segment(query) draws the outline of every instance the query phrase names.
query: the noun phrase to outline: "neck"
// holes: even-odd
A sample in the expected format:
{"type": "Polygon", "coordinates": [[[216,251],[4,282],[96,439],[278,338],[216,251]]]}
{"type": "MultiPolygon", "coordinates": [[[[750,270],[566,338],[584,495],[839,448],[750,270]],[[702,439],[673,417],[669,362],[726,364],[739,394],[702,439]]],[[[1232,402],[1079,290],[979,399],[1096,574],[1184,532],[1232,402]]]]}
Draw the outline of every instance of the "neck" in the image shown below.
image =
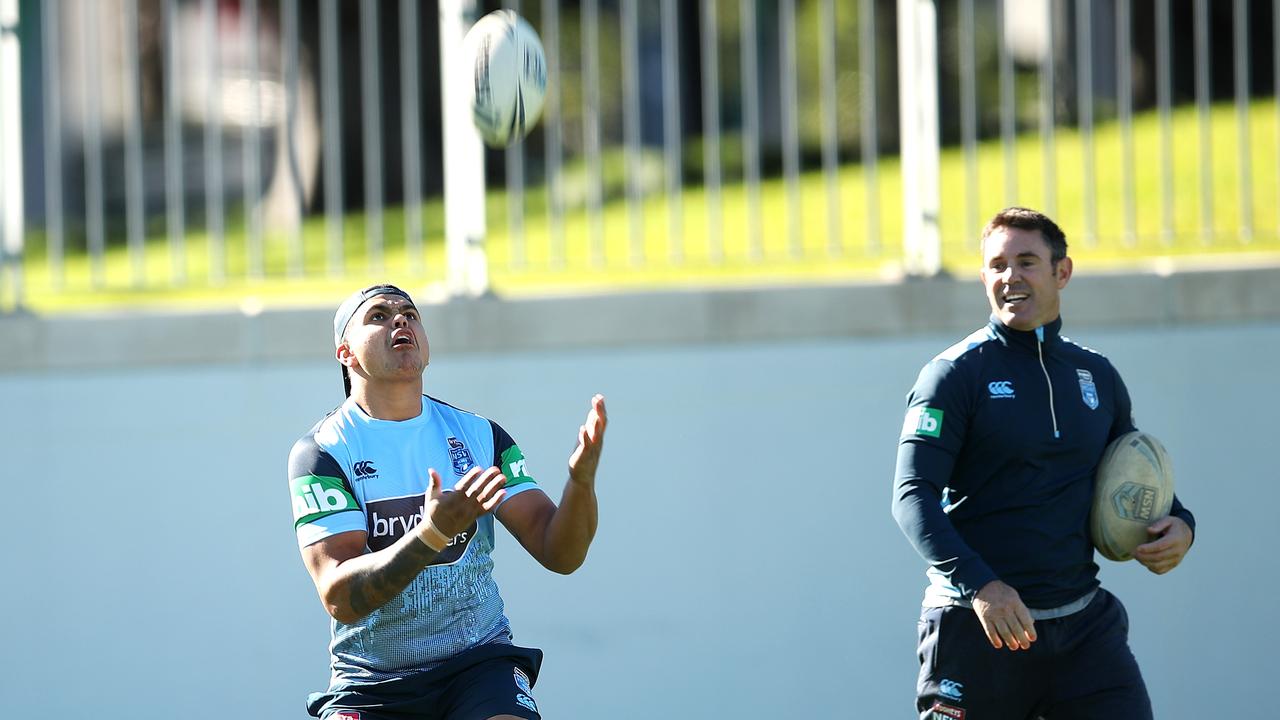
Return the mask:
{"type": "Polygon", "coordinates": [[[382,420],[399,421],[411,419],[421,414],[423,382],[421,376],[413,380],[353,383],[351,396],[360,407],[371,417],[382,420]]]}

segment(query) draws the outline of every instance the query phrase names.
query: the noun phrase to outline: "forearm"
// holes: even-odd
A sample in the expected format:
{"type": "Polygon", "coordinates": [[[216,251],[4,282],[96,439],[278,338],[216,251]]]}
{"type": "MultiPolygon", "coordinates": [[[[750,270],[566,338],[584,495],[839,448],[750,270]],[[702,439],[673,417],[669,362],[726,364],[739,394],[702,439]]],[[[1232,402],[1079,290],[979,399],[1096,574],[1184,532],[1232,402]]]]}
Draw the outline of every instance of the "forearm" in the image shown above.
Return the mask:
{"type": "Polygon", "coordinates": [[[982,558],[965,541],[942,506],[940,484],[929,478],[950,478],[954,465],[951,455],[939,449],[904,443],[899,449],[893,492],[892,513],[898,525],[920,555],[966,597],[971,598],[985,585],[998,577],[982,558]]]}
{"type": "Polygon", "coordinates": [[[335,619],[348,624],[358,621],[384,605],[405,589],[439,553],[421,540],[417,533],[410,532],[401,537],[396,543],[380,551],[361,555],[338,564],[326,576],[322,596],[327,610],[335,619]]]}
{"type": "Polygon", "coordinates": [[[596,532],[598,521],[597,501],[593,485],[572,480],[567,482],[559,505],[547,523],[544,533],[544,557],[540,559],[547,568],[559,573],[568,574],[579,568],[585,560],[587,552],[596,532]]]}
{"type": "Polygon", "coordinates": [[[972,598],[985,584],[999,578],[979,555],[964,541],[940,507],[936,494],[932,497],[921,489],[900,487],[896,493],[893,505],[893,515],[899,526],[917,551],[934,569],[940,572],[967,598],[972,598]]]}

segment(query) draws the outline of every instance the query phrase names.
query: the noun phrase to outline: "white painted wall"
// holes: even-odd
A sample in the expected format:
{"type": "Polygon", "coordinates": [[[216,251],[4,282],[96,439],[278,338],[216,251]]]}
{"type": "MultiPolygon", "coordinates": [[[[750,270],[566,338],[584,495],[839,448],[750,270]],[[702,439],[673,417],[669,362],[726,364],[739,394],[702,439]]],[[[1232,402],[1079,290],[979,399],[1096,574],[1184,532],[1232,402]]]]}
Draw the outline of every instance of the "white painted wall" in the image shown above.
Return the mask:
{"type": "MultiPolygon", "coordinates": [[[[505,534],[499,538],[497,574],[519,642],[543,647],[548,657],[535,694],[549,720],[656,718],[910,717],[915,670],[914,641],[924,567],[889,516],[890,485],[904,396],[923,362],[964,333],[949,331],[902,336],[473,352],[437,350],[426,383],[430,394],[498,419],[521,443],[545,489],[558,498],[574,433],[592,392],[607,393],[612,421],[600,480],[601,526],[586,567],[568,578],[544,572],[505,534]]],[[[303,697],[327,681],[327,621],[299,559],[291,528],[284,460],[293,441],[341,398],[337,368],[322,351],[314,359],[0,372],[0,453],[7,510],[0,526],[0,614],[6,621],[0,688],[6,711],[24,718],[186,718],[304,718],[303,697]]],[[[1072,326],[1068,311],[1068,335],[1109,355],[1127,378],[1140,425],[1163,439],[1175,459],[1180,495],[1197,516],[1201,535],[1183,567],[1160,578],[1133,564],[1106,564],[1102,579],[1131,609],[1133,643],[1162,720],[1249,716],[1274,674],[1276,567],[1272,538],[1275,424],[1280,392],[1273,370],[1280,355],[1280,321],[1139,327],[1072,326]]]]}

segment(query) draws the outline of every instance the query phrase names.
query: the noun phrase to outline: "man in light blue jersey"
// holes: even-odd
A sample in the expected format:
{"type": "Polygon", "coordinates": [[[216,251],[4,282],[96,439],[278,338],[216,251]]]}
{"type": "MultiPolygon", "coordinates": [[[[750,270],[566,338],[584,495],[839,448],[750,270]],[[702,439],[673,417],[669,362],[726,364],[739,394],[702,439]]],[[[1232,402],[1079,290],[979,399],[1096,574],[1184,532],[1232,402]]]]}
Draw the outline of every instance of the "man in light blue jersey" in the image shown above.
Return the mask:
{"type": "Polygon", "coordinates": [[[582,565],[598,524],[594,484],[607,422],[603,396],[595,395],[567,466],[569,475],[559,507],[537,486],[515,441],[495,422],[423,395],[423,374],[429,360],[428,340],[417,309],[408,293],[392,285],[377,285],[356,292],[339,307],[334,320],[334,340],[348,398],[295,444],[288,460],[295,528],[302,556],[331,620],[331,678],[327,690],[309,697],[308,712],[330,720],[540,720],[532,690],[543,658],[540,650],[516,646],[493,575],[494,517],[546,568],[567,575],[582,565]]]}

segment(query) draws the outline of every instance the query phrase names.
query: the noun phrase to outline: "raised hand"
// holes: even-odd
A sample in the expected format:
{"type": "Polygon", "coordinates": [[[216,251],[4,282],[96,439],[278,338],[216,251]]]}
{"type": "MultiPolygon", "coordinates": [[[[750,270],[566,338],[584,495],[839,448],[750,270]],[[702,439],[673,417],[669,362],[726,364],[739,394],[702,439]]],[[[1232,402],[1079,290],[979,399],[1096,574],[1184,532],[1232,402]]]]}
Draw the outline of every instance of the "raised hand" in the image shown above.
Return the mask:
{"type": "Polygon", "coordinates": [[[435,469],[429,469],[429,486],[424,502],[423,526],[432,525],[448,538],[469,527],[478,517],[494,509],[506,495],[505,485],[507,480],[498,468],[492,467],[485,469],[475,466],[468,471],[455,485],[452,492],[443,491],[441,477],[435,469]]]}
{"type": "Polygon", "coordinates": [[[591,401],[591,408],[583,425],[578,430],[578,445],[569,458],[569,481],[593,486],[603,446],[604,435],[607,424],[607,416],[603,395],[595,394],[591,401]]]}

